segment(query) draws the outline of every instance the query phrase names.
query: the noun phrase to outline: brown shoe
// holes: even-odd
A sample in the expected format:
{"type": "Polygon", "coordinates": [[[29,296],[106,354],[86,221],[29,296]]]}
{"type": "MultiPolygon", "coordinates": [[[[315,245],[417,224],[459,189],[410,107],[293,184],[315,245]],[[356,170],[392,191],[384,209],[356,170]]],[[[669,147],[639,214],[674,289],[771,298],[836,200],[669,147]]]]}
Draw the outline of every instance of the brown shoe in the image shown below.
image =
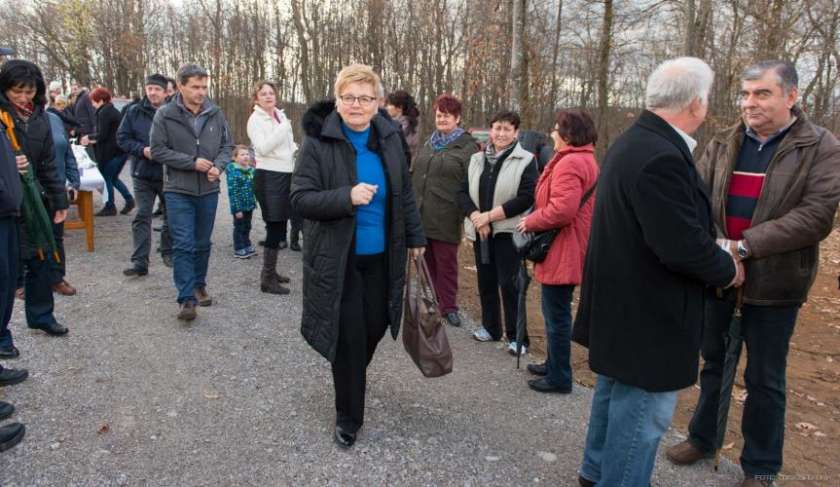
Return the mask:
{"type": "Polygon", "coordinates": [[[713,455],[705,452],[694,446],[690,441],[686,440],[678,444],[672,446],[666,450],[666,456],[671,462],[677,465],[691,465],[702,459],[709,458],[713,455]]]}
{"type": "Polygon", "coordinates": [[[52,285],[52,290],[57,293],[66,296],[73,296],[77,294],[77,290],[65,280],[52,285]]]}
{"type": "Polygon", "coordinates": [[[192,321],[197,317],[196,306],[195,301],[188,299],[180,304],[180,309],[177,318],[183,321],[192,321]]]}
{"type": "Polygon", "coordinates": [[[204,307],[212,305],[213,299],[206,290],[206,287],[199,287],[194,289],[194,294],[198,302],[198,305],[204,307]]]}
{"type": "Polygon", "coordinates": [[[769,479],[760,479],[753,477],[746,477],[740,485],[743,487],[771,487],[775,485],[773,481],[769,479]]]}

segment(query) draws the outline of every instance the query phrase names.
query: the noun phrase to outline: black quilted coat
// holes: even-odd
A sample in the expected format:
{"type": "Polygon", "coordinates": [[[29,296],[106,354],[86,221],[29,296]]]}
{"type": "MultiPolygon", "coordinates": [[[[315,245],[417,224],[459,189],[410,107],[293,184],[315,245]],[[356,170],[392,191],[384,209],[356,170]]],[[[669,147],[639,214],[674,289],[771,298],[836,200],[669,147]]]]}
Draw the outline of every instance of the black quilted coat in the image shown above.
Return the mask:
{"type": "MultiPolygon", "coordinates": [[[[301,331],[307,342],[332,363],[335,358],[339,329],[339,316],[345,273],[355,234],[355,209],[351,202],[351,189],[357,182],[355,152],[341,130],[341,120],[332,101],[322,101],[312,106],[303,117],[304,138],[292,180],[291,197],[293,210],[305,218],[303,260],[303,309],[301,331]]],[[[425,246],[426,242],[415,200],[401,139],[395,126],[382,111],[372,119],[370,147],[378,153],[384,164],[390,194],[387,211],[387,242],[389,290],[388,297],[388,320],[393,338],[397,338],[402,315],[402,304],[408,248],[425,246]]]]}

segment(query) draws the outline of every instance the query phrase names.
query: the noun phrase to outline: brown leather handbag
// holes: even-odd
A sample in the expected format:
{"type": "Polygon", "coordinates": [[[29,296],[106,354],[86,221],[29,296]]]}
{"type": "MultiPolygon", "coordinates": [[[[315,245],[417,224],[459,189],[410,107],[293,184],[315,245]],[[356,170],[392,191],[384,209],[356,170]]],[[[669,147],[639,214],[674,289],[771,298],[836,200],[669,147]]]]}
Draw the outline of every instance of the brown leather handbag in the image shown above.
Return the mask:
{"type": "Polygon", "coordinates": [[[453,366],[453,358],[434,289],[431,283],[430,275],[424,258],[421,256],[410,260],[406,277],[404,322],[403,327],[403,343],[406,350],[425,377],[438,377],[451,373],[453,366]]]}

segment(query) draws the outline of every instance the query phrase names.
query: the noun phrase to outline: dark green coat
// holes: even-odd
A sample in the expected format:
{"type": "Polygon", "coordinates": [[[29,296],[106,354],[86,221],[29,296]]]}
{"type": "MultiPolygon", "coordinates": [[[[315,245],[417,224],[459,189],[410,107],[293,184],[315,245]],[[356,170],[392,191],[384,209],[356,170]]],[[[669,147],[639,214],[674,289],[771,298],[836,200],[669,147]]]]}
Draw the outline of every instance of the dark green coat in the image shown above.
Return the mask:
{"type": "Polygon", "coordinates": [[[456,202],[456,195],[467,177],[467,169],[471,155],[479,150],[478,142],[467,132],[440,151],[435,151],[429,140],[420,148],[413,163],[412,182],[426,238],[457,244],[461,239],[464,217],[456,202]]]}

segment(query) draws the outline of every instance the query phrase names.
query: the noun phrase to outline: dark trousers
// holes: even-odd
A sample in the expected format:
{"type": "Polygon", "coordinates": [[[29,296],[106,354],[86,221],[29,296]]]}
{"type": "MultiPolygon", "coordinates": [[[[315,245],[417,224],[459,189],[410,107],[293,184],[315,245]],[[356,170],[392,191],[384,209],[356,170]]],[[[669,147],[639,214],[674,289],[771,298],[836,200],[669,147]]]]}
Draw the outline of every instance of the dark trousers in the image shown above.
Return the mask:
{"type": "Polygon", "coordinates": [[[0,347],[6,348],[13,346],[13,337],[8,327],[13,308],[18,278],[20,253],[19,231],[17,217],[1,217],[0,222],[0,321],[0,347]]]}
{"type": "MultiPolygon", "coordinates": [[[[743,409],[742,426],[744,445],[740,461],[745,474],[752,476],[765,475],[774,476],[780,471],[782,464],[786,402],[786,363],[790,341],[800,306],[762,306],[744,305],[742,309],[742,331],[747,354],[747,364],[744,377],[748,395],[743,409]]],[[[703,451],[712,452],[714,448],[722,370],[725,353],[724,339],[735,309],[735,302],[730,295],[728,299],[711,299],[707,302],[705,327],[701,352],[705,362],[700,375],[701,392],[697,408],[689,426],[689,440],[703,451]]]]}
{"type": "Polygon", "coordinates": [[[564,388],[572,388],[571,349],[571,331],[572,323],[571,306],[574,289],[574,285],[549,285],[543,284],[541,288],[542,292],[542,310],[545,322],[548,356],[546,361],[547,367],[546,379],[550,384],[564,388]]]}
{"type": "Polygon", "coordinates": [[[275,249],[279,247],[280,242],[285,241],[287,237],[287,226],[288,220],[281,220],[283,221],[270,222],[266,222],[266,234],[265,247],[275,249]]]}
{"type": "Polygon", "coordinates": [[[52,271],[52,275],[51,284],[56,284],[63,281],[66,273],[66,256],[63,239],[64,231],[64,222],[57,224],[53,223],[52,227],[53,231],[53,235],[55,240],[58,252],[61,261],[54,264],[52,271]]]}
{"type": "Polygon", "coordinates": [[[252,219],[253,211],[244,211],[242,214],[242,218],[237,218],[235,214],[234,215],[233,235],[234,249],[236,250],[240,250],[251,246],[250,234],[252,227],[252,219]]]}
{"type": "Polygon", "coordinates": [[[172,244],[163,194],[163,182],[144,179],[134,177],[133,184],[137,207],[136,213],[132,222],[133,252],[131,258],[133,266],[138,269],[148,269],[152,237],[152,215],[154,211],[155,198],[160,198],[163,218],[160,241],[160,250],[162,255],[172,254],[172,244]]]}
{"type": "Polygon", "coordinates": [[[347,267],[340,310],[339,335],[335,360],[332,365],[335,392],[336,424],[350,432],[355,432],[363,425],[366,387],[366,370],[371,361],[377,345],[384,335],[388,327],[387,312],[387,299],[388,287],[386,253],[367,256],[351,255],[347,267]]]}
{"type": "Polygon", "coordinates": [[[458,249],[459,245],[429,238],[424,256],[440,306],[441,311],[444,315],[453,312],[457,312],[458,308],[456,300],[458,287],[458,249]]]}
{"type": "MultiPolygon", "coordinates": [[[[502,320],[501,305],[504,309],[504,325],[505,335],[508,341],[514,341],[516,337],[516,325],[518,305],[518,295],[516,278],[520,264],[520,260],[513,245],[511,235],[506,233],[488,237],[487,245],[489,256],[489,263],[482,264],[480,244],[479,240],[474,241],[474,249],[478,278],[478,284],[481,304],[482,324],[494,340],[500,340],[502,335],[502,320]],[[499,296],[501,290],[501,301],[499,296]]],[[[529,342],[527,331],[522,343],[527,346],[529,342]]]]}
{"type": "Polygon", "coordinates": [[[115,206],[116,202],[114,198],[114,189],[116,188],[121,194],[126,202],[133,199],[132,195],[124,183],[119,179],[119,175],[125,165],[127,159],[127,155],[121,155],[104,162],[99,162],[99,168],[105,182],[108,196],[108,201],[105,206],[115,206]]]}
{"type": "Polygon", "coordinates": [[[303,229],[303,218],[293,213],[290,222],[291,222],[290,237],[290,242],[299,242],[300,234],[303,229]]]}

